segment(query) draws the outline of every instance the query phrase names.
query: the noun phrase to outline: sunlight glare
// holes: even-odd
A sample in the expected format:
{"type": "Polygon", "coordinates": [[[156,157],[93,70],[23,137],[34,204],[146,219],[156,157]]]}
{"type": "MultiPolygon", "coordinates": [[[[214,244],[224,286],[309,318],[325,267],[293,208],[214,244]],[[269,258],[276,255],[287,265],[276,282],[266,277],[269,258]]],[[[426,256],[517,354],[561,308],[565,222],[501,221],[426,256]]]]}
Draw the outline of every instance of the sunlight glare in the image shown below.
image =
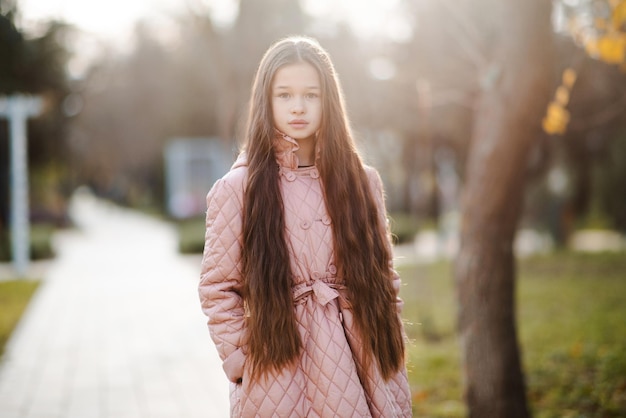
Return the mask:
{"type": "Polygon", "coordinates": [[[393,78],[396,74],[396,68],[394,63],[389,59],[385,57],[376,57],[371,60],[369,64],[369,69],[370,73],[375,79],[382,80],[389,80],[393,78]]]}
{"type": "MultiPolygon", "coordinates": [[[[61,19],[76,26],[81,30],[89,34],[114,43],[125,43],[137,20],[167,21],[169,16],[175,15],[186,8],[197,11],[208,10],[217,26],[228,26],[235,20],[238,10],[238,0],[187,0],[182,2],[178,0],[110,0],[106,2],[96,2],[81,0],[21,0],[19,5],[22,17],[22,25],[26,27],[35,25],[37,21],[55,18],[61,19]]],[[[357,36],[367,39],[383,37],[399,42],[404,42],[412,36],[412,24],[401,10],[402,4],[401,0],[303,0],[302,5],[306,13],[316,18],[321,18],[336,23],[346,22],[357,36]]]]}
{"type": "Polygon", "coordinates": [[[338,23],[343,22],[348,23],[356,35],[366,39],[384,36],[398,42],[404,42],[411,38],[412,32],[411,24],[402,14],[400,0],[305,0],[302,4],[306,12],[314,17],[330,19],[338,23]]]}
{"type": "Polygon", "coordinates": [[[137,21],[144,19],[148,19],[157,21],[165,18],[177,8],[177,2],[173,0],[135,0],[131,1],[123,0],[110,0],[106,2],[94,2],[82,0],[22,0],[19,5],[22,18],[21,23],[26,27],[33,25],[40,20],[59,19],[75,26],[82,31],[90,35],[115,43],[128,42],[128,37],[137,21]]]}

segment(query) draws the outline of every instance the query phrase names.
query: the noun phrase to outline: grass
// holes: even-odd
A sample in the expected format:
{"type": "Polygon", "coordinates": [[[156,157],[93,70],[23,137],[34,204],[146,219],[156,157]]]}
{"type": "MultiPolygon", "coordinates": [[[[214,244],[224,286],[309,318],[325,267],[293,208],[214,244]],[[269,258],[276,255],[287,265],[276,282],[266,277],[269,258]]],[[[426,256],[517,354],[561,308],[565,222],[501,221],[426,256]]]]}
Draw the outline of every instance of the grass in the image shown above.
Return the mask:
{"type": "MultiPolygon", "coordinates": [[[[389,220],[393,238],[395,244],[408,242],[412,241],[419,230],[426,227],[426,225],[421,224],[417,217],[407,213],[395,212],[390,215],[389,220]]],[[[427,225],[431,227],[433,225],[427,225]]]]}
{"type": "Polygon", "coordinates": [[[580,254],[576,256],[562,255],[556,259],[549,257],[538,258],[525,265],[519,288],[520,301],[524,304],[519,310],[520,338],[526,350],[524,359],[528,369],[529,398],[535,407],[537,418],[566,417],[626,417],[626,305],[623,300],[626,295],[626,258],[624,254],[604,254],[596,255],[580,254]]]}
{"type": "MultiPolygon", "coordinates": [[[[611,418],[626,416],[626,288],[626,254],[601,254],[597,255],[562,253],[521,261],[517,286],[519,338],[523,351],[529,402],[536,418],[577,417],[611,418]]],[[[462,401],[459,346],[455,331],[455,318],[456,304],[450,265],[445,262],[431,265],[409,266],[399,269],[405,285],[401,295],[405,302],[404,317],[408,320],[407,333],[414,343],[409,350],[409,375],[412,389],[415,416],[434,417],[462,417],[467,414],[462,401]]]]}
{"type": "Polygon", "coordinates": [[[179,251],[184,254],[202,253],[204,246],[205,225],[205,221],[204,217],[196,217],[194,218],[185,219],[177,221],[174,221],[177,228],[179,240],[179,251]]]}
{"type": "Polygon", "coordinates": [[[39,285],[39,282],[27,280],[14,280],[10,281],[0,282],[0,357],[4,352],[5,345],[18,322],[30,299],[39,285]]]}

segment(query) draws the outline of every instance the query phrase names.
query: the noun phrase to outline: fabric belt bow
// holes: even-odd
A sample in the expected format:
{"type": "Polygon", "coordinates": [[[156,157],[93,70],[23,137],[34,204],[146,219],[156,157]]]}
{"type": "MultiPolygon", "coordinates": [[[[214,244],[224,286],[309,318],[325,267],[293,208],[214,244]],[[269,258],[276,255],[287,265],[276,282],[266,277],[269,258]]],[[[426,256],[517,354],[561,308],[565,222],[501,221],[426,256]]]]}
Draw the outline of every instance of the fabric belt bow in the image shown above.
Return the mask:
{"type": "Polygon", "coordinates": [[[312,294],[318,303],[323,306],[327,304],[333,299],[338,298],[342,307],[347,307],[347,302],[342,292],[346,289],[344,284],[329,283],[319,280],[315,280],[310,284],[303,284],[295,287],[293,292],[294,300],[296,303],[304,299],[312,294]]]}

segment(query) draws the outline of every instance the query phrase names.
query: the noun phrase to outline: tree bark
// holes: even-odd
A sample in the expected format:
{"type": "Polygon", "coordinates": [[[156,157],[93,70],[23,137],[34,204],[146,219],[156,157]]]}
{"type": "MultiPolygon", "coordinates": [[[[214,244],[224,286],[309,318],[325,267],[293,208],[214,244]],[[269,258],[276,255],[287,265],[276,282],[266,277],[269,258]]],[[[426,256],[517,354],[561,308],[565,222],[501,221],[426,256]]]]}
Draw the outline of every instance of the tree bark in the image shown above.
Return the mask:
{"type": "Polygon", "coordinates": [[[455,267],[459,313],[458,321],[465,378],[465,395],[470,417],[485,418],[525,418],[530,416],[525,393],[525,385],[517,339],[515,313],[515,263],[513,244],[523,202],[526,165],[531,143],[538,136],[541,120],[552,92],[551,65],[551,2],[547,0],[531,0],[520,2],[507,1],[488,2],[494,9],[498,27],[489,79],[485,79],[484,89],[479,100],[468,158],[462,211],[461,244],[455,267]]]}

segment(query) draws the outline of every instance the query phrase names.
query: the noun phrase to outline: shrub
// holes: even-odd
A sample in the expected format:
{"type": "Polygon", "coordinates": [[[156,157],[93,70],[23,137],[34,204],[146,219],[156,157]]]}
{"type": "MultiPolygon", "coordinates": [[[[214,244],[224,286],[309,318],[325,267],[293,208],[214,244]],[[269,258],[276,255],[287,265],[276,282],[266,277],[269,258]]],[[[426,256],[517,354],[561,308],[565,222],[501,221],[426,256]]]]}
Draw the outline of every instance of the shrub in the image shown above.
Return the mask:
{"type": "MultiPolygon", "coordinates": [[[[47,259],[52,258],[54,254],[51,242],[52,235],[56,229],[52,224],[32,224],[30,230],[30,256],[32,260],[47,259]]],[[[4,229],[0,231],[0,261],[4,262],[9,261],[12,259],[11,239],[10,230],[4,229]]]]}

